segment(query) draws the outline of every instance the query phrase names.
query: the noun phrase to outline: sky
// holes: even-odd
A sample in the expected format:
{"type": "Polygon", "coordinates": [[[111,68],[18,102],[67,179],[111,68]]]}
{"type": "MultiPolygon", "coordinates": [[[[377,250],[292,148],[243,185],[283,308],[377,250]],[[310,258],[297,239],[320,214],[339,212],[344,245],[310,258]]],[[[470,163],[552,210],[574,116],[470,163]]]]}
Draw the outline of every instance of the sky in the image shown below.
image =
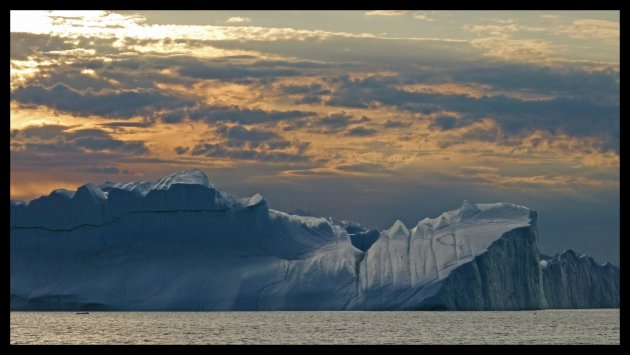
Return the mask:
{"type": "Polygon", "coordinates": [[[620,190],[620,11],[371,11],[12,11],[10,17],[10,165],[11,199],[31,200],[58,188],[74,189],[87,182],[153,180],[178,170],[195,167],[204,171],[215,185],[236,196],[264,195],[270,207],[284,211],[308,210],[312,215],[357,221],[370,228],[386,229],[398,218],[409,226],[459,206],[463,200],[516,203],[537,210],[540,251],[551,255],[568,248],[619,265],[620,190]]]}

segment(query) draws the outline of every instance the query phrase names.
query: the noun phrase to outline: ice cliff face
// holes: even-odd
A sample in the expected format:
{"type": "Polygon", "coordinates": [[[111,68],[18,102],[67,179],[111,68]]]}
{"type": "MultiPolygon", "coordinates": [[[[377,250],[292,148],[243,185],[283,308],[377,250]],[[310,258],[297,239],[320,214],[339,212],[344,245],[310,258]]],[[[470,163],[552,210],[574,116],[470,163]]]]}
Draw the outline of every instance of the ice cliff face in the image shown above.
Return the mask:
{"type": "Polygon", "coordinates": [[[568,250],[551,258],[540,261],[543,277],[544,291],[549,308],[597,308],[620,307],[620,269],[608,263],[601,265],[597,264],[593,259],[585,255],[581,255],[571,250],[568,250]]]}
{"type": "Polygon", "coordinates": [[[292,215],[269,209],[261,195],[240,199],[231,196],[211,184],[203,172],[195,169],[173,174],[155,182],[87,184],[74,191],[56,190],[49,195],[29,202],[11,201],[11,309],[199,310],[217,310],[414,309],[483,310],[544,308],[548,301],[554,307],[616,307],[619,303],[619,270],[561,256],[540,262],[537,248],[536,213],[524,207],[510,204],[478,204],[467,201],[458,209],[444,213],[435,219],[424,219],[410,229],[398,220],[386,231],[370,231],[355,223],[325,218],[292,215]]]}
{"type": "Polygon", "coordinates": [[[367,251],[360,265],[360,293],[351,305],[357,308],[378,309],[432,309],[465,310],[536,309],[543,307],[542,286],[536,239],[536,213],[526,208],[511,204],[477,204],[465,200],[461,207],[453,211],[446,212],[434,219],[424,219],[410,230],[400,221],[396,221],[367,251]]]}

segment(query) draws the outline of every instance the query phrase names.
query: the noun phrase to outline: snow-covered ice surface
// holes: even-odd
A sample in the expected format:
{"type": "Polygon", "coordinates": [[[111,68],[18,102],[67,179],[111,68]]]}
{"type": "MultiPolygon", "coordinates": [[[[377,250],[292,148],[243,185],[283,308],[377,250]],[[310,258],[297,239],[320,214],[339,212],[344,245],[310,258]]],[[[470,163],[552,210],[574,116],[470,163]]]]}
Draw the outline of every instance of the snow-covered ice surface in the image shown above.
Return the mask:
{"type": "Polygon", "coordinates": [[[326,218],[292,215],[269,209],[263,197],[257,194],[249,198],[235,198],[213,185],[202,171],[194,169],[173,174],[154,182],[87,184],[74,191],[58,190],[29,202],[11,201],[11,309],[193,310],[279,310],[408,309],[491,310],[536,309],[548,306],[545,292],[552,294],[551,303],[554,307],[618,307],[619,271],[611,265],[582,264],[577,268],[561,257],[541,262],[537,248],[536,213],[526,207],[505,203],[483,204],[466,201],[458,208],[431,219],[426,218],[410,229],[399,220],[382,232],[367,229],[356,223],[326,218]],[[605,280],[597,281],[598,289],[582,290],[589,285],[566,273],[578,269],[605,280]],[[574,292],[582,294],[579,302],[565,301],[574,292]],[[598,302],[590,305],[594,293],[598,302]]]}

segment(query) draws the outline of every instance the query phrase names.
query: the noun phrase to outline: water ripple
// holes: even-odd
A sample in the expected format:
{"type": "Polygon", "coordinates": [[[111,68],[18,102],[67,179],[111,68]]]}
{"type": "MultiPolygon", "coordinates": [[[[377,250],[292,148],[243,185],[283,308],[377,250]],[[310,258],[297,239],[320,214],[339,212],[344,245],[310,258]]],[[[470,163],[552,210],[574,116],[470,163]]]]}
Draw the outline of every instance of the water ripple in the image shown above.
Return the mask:
{"type": "Polygon", "coordinates": [[[73,312],[11,312],[10,344],[620,344],[620,316],[619,309],[600,310],[555,310],[508,312],[92,312],[87,315],[77,315],[73,312]]]}

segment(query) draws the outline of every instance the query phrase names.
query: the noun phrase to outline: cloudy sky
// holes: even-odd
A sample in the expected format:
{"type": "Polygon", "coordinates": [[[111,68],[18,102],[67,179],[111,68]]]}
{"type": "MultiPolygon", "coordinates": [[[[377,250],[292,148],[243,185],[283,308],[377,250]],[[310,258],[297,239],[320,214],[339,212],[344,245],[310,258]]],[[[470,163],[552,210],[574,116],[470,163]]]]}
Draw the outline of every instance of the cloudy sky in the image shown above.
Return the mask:
{"type": "Polygon", "coordinates": [[[213,183],[238,196],[263,193],[272,208],[288,211],[306,208],[310,213],[358,221],[371,228],[387,228],[397,217],[409,225],[458,206],[466,199],[482,202],[504,201],[525,205],[538,211],[541,251],[551,253],[569,248],[595,256],[598,261],[619,263],[620,69],[619,11],[551,11],[380,11],[151,11],[143,12],[11,11],[11,198],[30,200],[58,188],[74,189],[86,182],[151,180],[180,169],[197,167],[205,171],[213,183]]]}

